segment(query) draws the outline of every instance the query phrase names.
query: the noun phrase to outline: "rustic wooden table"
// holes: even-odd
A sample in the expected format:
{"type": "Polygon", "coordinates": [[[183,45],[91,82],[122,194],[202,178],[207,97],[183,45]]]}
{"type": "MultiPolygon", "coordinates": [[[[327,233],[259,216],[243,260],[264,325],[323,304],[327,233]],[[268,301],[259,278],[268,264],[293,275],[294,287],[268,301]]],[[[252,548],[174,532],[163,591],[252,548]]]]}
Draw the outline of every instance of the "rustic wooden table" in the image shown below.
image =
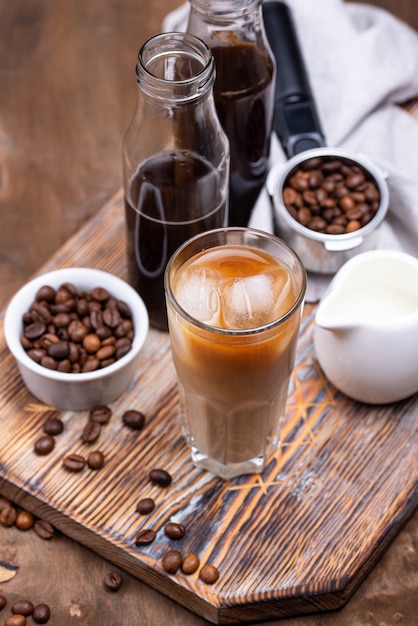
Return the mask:
{"type": "MultiPolygon", "coordinates": [[[[136,86],[133,72],[137,52],[142,42],[160,30],[163,16],[181,3],[177,0],[102,0],[92,3],[76,0],[70,3],[59,0],[16,0],[0,3],[0,302],[2,308],[13,293],[92,215],[121,187],[121,140],[133,110],[136,86]]],[[[33,531],[25,532],[0,526],[0,592],[13,600],[19,597],[46,602],[54,609],[51,624],[67,625],[146,626],[196,626],[208,623],[127,574],[123,574],[123,585],[117,593],[109,594],[103,587],[103,576],[114,568],[110,563],[60,533],[50,542],[40,540],[33,531]],[[11,565],[19,567],[18,574],[8,581],[4,581],[11,565]]],[[[418,513],[406,525],[345,607],[337,612],[283,620],[271,623],[286,626],[396,626],[416,626],[418,619],[418,513]]],[[[414,0],[380,0],[372,3],[392,11],[418,29],[418,17],[414,0]]]]}

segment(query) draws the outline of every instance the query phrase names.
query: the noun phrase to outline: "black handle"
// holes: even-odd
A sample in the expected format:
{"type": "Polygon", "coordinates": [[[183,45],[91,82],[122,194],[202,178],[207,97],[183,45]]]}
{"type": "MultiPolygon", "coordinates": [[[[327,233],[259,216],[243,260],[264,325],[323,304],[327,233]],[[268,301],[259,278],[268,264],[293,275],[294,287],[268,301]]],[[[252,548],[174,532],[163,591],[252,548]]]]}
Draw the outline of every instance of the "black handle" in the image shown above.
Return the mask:
{"type": "Polygon", "coordinates": [[[266,1],[262,6],[265,29],[276,63],[275,109],[274,128],[288,158],[305,150],[325,145],[325,139],[317,113],[315,104],[311,90],[290,9],[284,2],[274,1],[266,1]]]}

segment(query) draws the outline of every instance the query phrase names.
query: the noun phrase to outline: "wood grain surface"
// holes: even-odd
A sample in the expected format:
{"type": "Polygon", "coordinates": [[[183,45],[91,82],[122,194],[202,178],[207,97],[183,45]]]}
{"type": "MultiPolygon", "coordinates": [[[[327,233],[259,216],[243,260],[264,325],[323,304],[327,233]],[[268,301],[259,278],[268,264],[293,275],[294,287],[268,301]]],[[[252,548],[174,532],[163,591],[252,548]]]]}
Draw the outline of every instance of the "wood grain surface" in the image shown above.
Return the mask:
{"type": "MultiPolygon", "coordinates": [[[[27,392],[0,333],[0,355],[3,365],[0,381],[0,438],[0,492],[143,581],[215,624],[233,624],[339,608],[344,604],[418,503],[418,454],[417,396],[393,405],[375,406],[353,402],[335,390],[323,376],[312,351],[312,332],[315,307],[308,306],[304,314],[282,436],[282,444],[262,474],[223,481],[193,467],[181,432],[176,381],[167,333],[150,330],[131,388],[112,405],[112,422],[103,428],[99,445],[106,458],[105,466],[98,472],[69,473],[61,466],[64,456],[75,453],[86,456],[90,447],[79,439],[89,413],[62,411],[65,429],[53,451],[46,457],[37,456],[32,449],[50,409],[27,392]],[[162,566],[162,557],[171,548],[198,555],[201,562],[216,565],[221,578],[212,586],[204,584],[197,576],[167,575],[162,566]],[[122,413],[131,407],[145,412],[147,423],[143,431],[133,433],[122,424],[122,413]],[[152,468],[164,468],[174,478],[170,488],[155,487],[148,478],[152,468]],[[163,529],[170,520],[183,524],[188,531],[180,542],[168,539],[163,529]],[[153,497],[159,505],[148,517],[139,516],[134,507],[142,497],[153,497]],[[134,543],[138,531],[151,527],[158,535],[151,545],[139,548],[134,543]]],[[[110,271],[125,279],[125,255],[123,199],[122,190],[96,216],[47,263],[41,271],[70,266],[87,266],[110,271]]]]}
{"type": "MultiPolygon", "coordinates": [[[[121,141],[134,107],[136,91],[134,63],[140,44],[161,29],[161,21],[166,13],[180,4],[180,0],[102,0],[92,3],[75,0],[69,3],[62,0],[15,0],[0,2],[0,303],[3,308],[10,296],[121,187],[121,141]]],[[[0,526],[0,590],[11,602],[23,596],[50,603],[52,613],[51,624],[62,626],[122,626],[206,626],[208,622],[124,571],[122,588],[111,595],[103,588],[103,577],[114,568],[112,563],[58,531],[50,542],[44,541],[33,532],[0,526]]],[[[272,625],[285,626],[416,626],[418,622],[418,511],[394,540],[346,605],[339,610],[273,620],[272,625]]],[[[418,30],[418,13],[415,0],[370,0],[370,4],[386,8],[418,30]]],[[[7,614],[7,608],[0,615],[1,622],[7,614]]],[[[418,114],[416,104],[409,109],[418,114]]]]}

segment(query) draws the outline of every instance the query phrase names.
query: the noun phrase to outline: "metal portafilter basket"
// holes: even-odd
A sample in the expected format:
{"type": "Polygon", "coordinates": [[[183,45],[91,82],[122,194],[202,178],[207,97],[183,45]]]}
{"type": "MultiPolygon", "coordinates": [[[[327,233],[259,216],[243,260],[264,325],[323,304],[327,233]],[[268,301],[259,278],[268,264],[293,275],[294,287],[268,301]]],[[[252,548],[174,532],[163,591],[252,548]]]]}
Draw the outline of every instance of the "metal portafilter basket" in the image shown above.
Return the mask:
{"type": "MultiPolygon", "coordinates": [[[[389,194],[385,172],[367,157],[337,148],[327,147],[296,32],[290,9],[286,3],[279,1],[263,2],[263,14],[265,29],[276,63],[275,107],[274,129],[288,160],[285,165],[274,165],[267,180],[267,189],[272,199],[275,230],[300,256],[307,270],[322,274],[333,274],[352,256],[376,247],[379,236],[379,228],[386,215],[389,204],[389,194]],[[297,188],[295,206],[289,206],[289,191],[295,176],[309,177],[303,173],[319,164],[322,168],[326,162],[325,169],[331,169],[339,163],[343,169],[353,173],[358,172],[364,179],[356,187],[346,190],[351,199],[344,202],[347,206],[355,204],[364,209],[365,191],[368,185],[374,193],[373,216],[362,219],[355,229],[341,232],[335,227],[320,228],[316,219],[314,228],[309,226],[307,219],[302,220],[297,216],[311,212],[322,215],[321,196],[315,206],[315,195],[321,187],[322,198],[325,190],[319,185],[305,191],[314,192],[307,194],[297,188]],[[304,199],[309,198],[310,204],[304,199]]],[[[351,214],[341,209],[341,197],[334,195],[336,219],[338,211],[343,214],[339,218],[340,223],[351,214]]]]}

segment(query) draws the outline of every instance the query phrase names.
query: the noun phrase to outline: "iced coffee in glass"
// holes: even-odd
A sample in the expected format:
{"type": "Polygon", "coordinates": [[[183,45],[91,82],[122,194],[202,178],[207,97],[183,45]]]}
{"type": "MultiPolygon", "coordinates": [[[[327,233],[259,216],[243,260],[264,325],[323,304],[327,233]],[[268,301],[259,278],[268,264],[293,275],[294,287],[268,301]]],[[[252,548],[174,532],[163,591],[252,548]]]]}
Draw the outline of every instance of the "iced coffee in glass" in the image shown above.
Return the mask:
{"type": "Polygon", "coordinates": [[[280,442],[280,427],[285,408],[290,377],[293,369],[306,285],[306,273],[297,255],[282,241],[273,235],[252,229],[231,227],[206,232],[191,239],[181,246],[169,261],[165,276],[165,283],[169,329],[173,359],[178,377],[184,432],[190,448],[193,463],[225,479],[244,474],[261,472],[280,442]]]}

